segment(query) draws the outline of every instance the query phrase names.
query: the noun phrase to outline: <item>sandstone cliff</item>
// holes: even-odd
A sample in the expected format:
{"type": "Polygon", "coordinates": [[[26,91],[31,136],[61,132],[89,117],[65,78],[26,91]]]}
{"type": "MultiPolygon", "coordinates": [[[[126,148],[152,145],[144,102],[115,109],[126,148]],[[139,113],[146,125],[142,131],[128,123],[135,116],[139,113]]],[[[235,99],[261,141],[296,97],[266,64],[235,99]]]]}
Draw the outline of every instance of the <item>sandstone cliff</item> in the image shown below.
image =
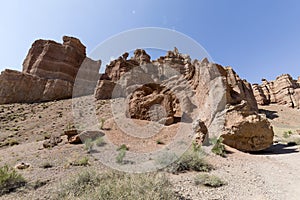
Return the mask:
{"type": "Polygon", "coordinates": [[[285,105],[289,107],[296,108],[300,108],[300,82],[298,77],[298,81],[293,79],[289,74],[284,74],[276,78],[276,80],[272,81],[268,81],[265,79],[262,80],[262,84],[261,85],[257,84],[253,84],[253,86],[254,94],[258,104],[263,105],[267,105],[271,103],[282,105],[285,105]]]}
{"type": "MultiPolygon", "coordinates": [[[[193,123],[193,130],[207,130],[210,136],[217,136],[222,135],[225,143],[235,148],[245,151],[255,151],[264,149],[272,145],[274,133],[270,124],[265,117],[258,114],[258,109],[251,85],[245,80],[240,79],[230,66],[225,68],[217,64],[211,63],[206,59],[200,61],[196,60],[192,61],[188,55],[180,54],[175,47],[174,51],[170,51],[165,55],[154,61],[150,61],[150,56],[144,51],[140,49],[136,50],[132,58],[127,59],[128,53],[111,62],[107,67],[105,72],[102,76],[95,93],[96,99],[103,99],[121,97],[126,98],[127,105],[126,114],[127,117],[154,121],[167,125],[174,123],[179,118],[186,123],[193,123]]],[[[196,134],[207,134],[201,131],[196,134]]],[[[201,138],[207,137],[202,135],[201,138]]]]}
{"type": "Polygon", "coordinates": [[[0,76],[0,104],[9,103],[30,103],[44,101],[49,101],[70,98],[74,95],[77,96],[93,93],[96,83],[99,78],[98,72],[100,67],[100,61],[94,61],[86,57],[85,46],[77,39],[72,37],[64,36],[62,44],[49,40],[38,40],[33,43],[23,63],[23,72],[8,70],[3,71],[0,76]],[[76,83],[77,89],[75,94],[73,94],[73,86],[76,79],[76,83]]]}

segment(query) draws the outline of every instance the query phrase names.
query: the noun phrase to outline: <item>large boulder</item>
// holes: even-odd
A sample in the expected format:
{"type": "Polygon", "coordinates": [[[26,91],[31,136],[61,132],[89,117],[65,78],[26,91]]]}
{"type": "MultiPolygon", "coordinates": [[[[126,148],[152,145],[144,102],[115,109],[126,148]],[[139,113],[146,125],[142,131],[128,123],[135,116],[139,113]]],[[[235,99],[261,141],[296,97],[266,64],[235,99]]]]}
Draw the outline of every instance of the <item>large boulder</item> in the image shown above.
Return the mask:
{"type": "Polygon", "coordinates": [[[228,109],[226,113],[225,123],[224,128],[222,135],[224,143],[230,146],[243,151],[257,151],[262,150],[267,148],[273,144],[273,135],[274,137],[273,129],[268,120],[263,115],[259,115],[256,113],[250,110],[245,101],[238,105],[231,105],[228,109]]]}
{"type": "Polygon", "coordinates": [[[255,97],[259,105],[267,105],[271,103],[282,105],[285,105],[289,107],[296,108],[300,108],[300,88],[299,79],[298,77],[298,81],[293,79],[289,74],[284,74],[278,77],[277,77],[275,81],[268,81],[265,79],[262,80],[262,85],[256,84],[253,85],[255,97]]]}

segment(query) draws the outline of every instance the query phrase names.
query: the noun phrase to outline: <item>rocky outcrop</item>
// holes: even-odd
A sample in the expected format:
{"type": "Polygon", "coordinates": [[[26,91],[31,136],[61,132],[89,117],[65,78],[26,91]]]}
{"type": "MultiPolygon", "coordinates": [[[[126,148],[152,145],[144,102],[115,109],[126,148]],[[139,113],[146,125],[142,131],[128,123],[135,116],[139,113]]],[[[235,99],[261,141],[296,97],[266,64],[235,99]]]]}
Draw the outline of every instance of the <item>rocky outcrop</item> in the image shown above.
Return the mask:
{"type": "Polygon", "coordinates": [[[23,72],[48,79],[57,79],[64,80],[70,82],[74,82],[77,72],[86,56],[85,49],[86,51],[86,47],[76,38],[65,36],[63,38],[63,44],[58,43],[54,41],[48,40],[36,40],[32,45],[23,63],[23,72]]]}
{"type": "Polygon", "coordinates": [[[177,100],[175,95],[169,90],[165,87],[161,85],[153,83],[149,83],[151,84],[146,84],[140,87],[133,91],[129,98],[129,107],[127,111],[127,117],[132,118],[147,120],[153,121],[157,121],[163,124],[168,125],[172,124],[174,122],[175,108],[173,107],[176,103],[177,100]]]}
{"type": "Polygon", "coordinates": [[[116,83],[109,80],[99,80],[96,87],[95,92],[94,94],[96,99],[102,99],[102,100],[106,99],[110,99],[112,98],[112,94],[114,89],[116,85],[116,83]]]}
{"type": "Polygon", "coordinates": [[[25,103],[29,103],[43,101],[50,101],[56,99],[60,99],[69,98],[72,94],[72,85],[70,82],[57,79],[46,79],[35,76],[28,74],[6,69],[5,71],[1,72],[0,79],[0,104],[9,103],[16,103],[20,102],[25,103]]]}
{"type": "Polygon", "coordinates": [[[86,57],[85,46],[76,38],[64,36],[62,44],[49,40],[38,40],[33,43],[23,63],[23,72],[8,70],[3,71],[0,76],[0,104],[9,103],[29,103],[45,101],[49,101],[69,98],[73,96],[79,96],[89,94],[93,94],[99,75],[100,61],[94,61],[86,57]],[[76,86],[73,94],[73,87],[76,86]]]}
{"type": "Polygon", "coordinates": [[[258,104],[263,105],[267,105],[271,103],[282,105],[285,105],[289,107],[296,108],[300,108],[300,88],[299,79],[298,77],[298,81],[293,79],[289,74],[285,74],[278,77],[277,77],[275,81],[268,81],[264,79],[262,81],[262,85],[254,84],[253,85],[254,94],[258,104]]]}
{"type": "MultiPolygon", "coordinates": [[[[258,109],[251,85],[245,80],[240,79],[231,67],[223,67],[217,64],[211,63],[206,59],[200,61],[196,60],[192,61],[188,55],[180,54],[175,47],[174,51],[169,51],[166,56],[163,56],[156,60],[149,62],[148,57],[144,51],[137,50],[133,58],[127,60],[128,54],[125,54],[109,64],[104,76],[108,90],[109,96],[116,97],[125,97],[128,104],[126,112],[127,117],[161,122],[168,125],[175,121],[174,118],[181,118],[182,122],[189,123],[193,122],[193,130],[199,141],[205,141],[206,136],[221,135],[224,139],[224,143],[241,150],[246,151],[258,151],[269,147],[273,142],[273,137],[274,133],[270,124],[264,116],[258,114],[258,109]]],[[[104,88],[104,82],[101,80],[98,88],[104,88]]],[[[97,94],[96,98],[101,99],[101,94],[97,94]]],[[[103,91],[102,98],[107,97],[103,91]]]]}
{"type": "Polygon", "coordinates": [[[151,84],[152,79],[147,75],[148,71],[143,71],[146,70],[153,69],[153,66],[150,61],[150,56],[144,51],[146,50],[138,49],[134,51],[134,56],[128,60],[129,53],[125,53],[117,59],[112,61],[106,66],[105,73],[101,75],[100,80],[98,81],[96,89],[94,94],[96,99],[107,99],[113,97],[125,96],[127,91],[118,90],[118,94],[112,94],[115,88],[117,82],[123,77],[123,86],[126,85],[123,89],[125,89],[131,86],[136,84],[143,83],[149,79],[151,84]],[[147,67],[143,69],[137,68],[142,65],[147,65],[147,67]],[[129,78],[124,78],[127,76],[129,78]]]}

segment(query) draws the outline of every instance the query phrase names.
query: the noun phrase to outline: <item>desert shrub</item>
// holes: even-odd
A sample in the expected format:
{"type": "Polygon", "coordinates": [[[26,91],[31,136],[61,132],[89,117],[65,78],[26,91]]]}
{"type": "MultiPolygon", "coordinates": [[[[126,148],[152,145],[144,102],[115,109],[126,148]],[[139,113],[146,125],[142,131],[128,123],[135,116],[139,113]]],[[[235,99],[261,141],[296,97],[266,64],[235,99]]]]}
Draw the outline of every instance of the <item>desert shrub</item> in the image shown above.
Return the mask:
{"type": "Polygon", "coordinates": [[[75,161],[70,163],[71,165],[76,166],[88,166],[89,164],[89,158],[85,156],[86,157],[79,158],[81,159],[75,160],[75,161]]]}
{"type": "Polygon", "coordinates": [[[192,150],[195,152],[199,152],[203,150],[201,148],[203,147],[201,145],[194,141],[192,143],[192,150]]]}
{"type": "Polygon", "coordinates": [[[211,139],[211,143],[214,145],[212,149],[211,150],[214,154],[224,157],[226,157],[226,152],[224,144],[222,144],[223,140],[223,138],[221,137],[217,138],[215,138],[211,139]]]}
{"type": "Polygon", "coordinates": [[[149,200],[172,199],[176,199],[171,189],[171,185],[167,178],[162,174],[151,173],[139,174],[130,174],[122,172],[111,171],[105,172],[101,174],[97,174],[94,172],[85,171],[65,183],[62,183],[58,192],[57,199],[84,199],[107,200],[113,200],[118,199],[122,200],[133,199],[149,200]]]}
{"type": "Polygon", "coordinates": [[[100,122],[100,123],[99,127],[102,131],[104,127],[105,120],[106,119],[102,118],[101,117],[100,122]]]}
{"type": "Polygon", "coordinates": [[[189,150],[183,154],[180,158],[169,166],[167,167],[167,171],[174,173],[193,170],[193,171],[197,171],[206,172],[211,171],[213,168],[213,166],[207,162],[205,158],[205,154],[201,151],[193,151],[189,150]]]}
{"type": "Polygon", "coordinates": [[[0,195],[11,192],[12,191],[25,185],[26,183],[25,179],[19,174],[17,173],[15,169],[12,168],[7,165],[4,165],[4,166],[0,168],[0,195]]]}
{"type": "Polygon", "coordinates": [[[121,149],[120,151],[119,149],[119,152],[116,158],[116,162],[120,164],[124,164],[124,158],[126,154],[126,150],[125,149],[121,149]]]}
{"type": "Polygon", "coordinates": [[[283,134],[284,139],[285,138],[288,138],[293,134],[291,130],[287,131],[286,130],[283,134]]]}
{"type": "Polygon", "coordinates": [[[90,153],[93,149],[94,144],[92,139],[90,138],[89,138],[85,140],[84,143],[84,149],[87,150],[88,153],[90,153]]]}
{"type": "Polygon", "coordinates": [[[123,145],[119,145],[121,146],[117,148],[118,153],[119,152],[116,158],[116,162],[120,164],[124,164],[124,158],[126,154],[126,151],[130,149],[124,144],[121,144],[123,145]]]}
{"type": "Polygon", "coordinates": [[[117,152],[118,151],[123,149],[127,151],[128,150],[130,149],[124,144],[123,144],[121,145],[117,148],[117,152]]]}
{"type": "Polygon", "coordinates": [[[195,185],[201,185],[199,184],[211,187],[219,187],[225,185],[226,183],[218,177],[214,175],[204,174],[200,174],[196,176],[194,180],[195,185]]]}
{"type": "Polygon", "coordinates": [[[95,145],[99,147],[104,145],[105,143],[103,137],[99,137],[97,138],[96,138],[94,142],[95,142],[95,145]]]}

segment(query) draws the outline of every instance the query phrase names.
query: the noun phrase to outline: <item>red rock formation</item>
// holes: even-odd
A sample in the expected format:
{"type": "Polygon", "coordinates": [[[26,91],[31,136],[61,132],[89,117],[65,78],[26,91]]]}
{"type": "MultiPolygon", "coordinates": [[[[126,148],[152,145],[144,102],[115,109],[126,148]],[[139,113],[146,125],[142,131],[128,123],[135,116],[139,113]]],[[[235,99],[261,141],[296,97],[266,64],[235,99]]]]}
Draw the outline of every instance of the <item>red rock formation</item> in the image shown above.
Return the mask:
{"type": "Polygon", "coordinates": [[[273,103],[281,105],[286,105],[293,108],[300,108],[300,85],[297,81],[292,79],[292,78],[289,74],[285,74],[278,77],[277,77],[275,81],[270,81],[270,82],[264,79],[262,81],[262,85],[254,84],[253,85],[255,97],[259,105],[267,105],[271,103],[273,103]]]}
{"type": "Polygon", "coordinates": [[[12,70],[7,69],[1,73],[0,78],[0,104],[9,103],[15,103],[20,102],[29,103],[41,101],[48,101],[56,99],[62,99],[70,97],[72,93],[72,85],[70,82],[58,79],[46,79],[12,70]]]}
{"type": "Polygon", "coordinates": [[[6,70],[1,73],[0,78],[0,104],[9,103],[28,103],[63,99],[72,97],[74,83],[76,83],[74,89],[74,96],[84,95],[93,93],[99,76],[98,72],[100,67],[101,61],[94,61],[86,57],[85,48],[78,39],[71,37],[63,36],[63,45],[50,40],[38,40],[33,43],[23,63],[23,72],[19,72],[11,70],[6,70]]]}
{"type": "MultiPolygon", "coordinates": [[[[138,59],[132,59],[128,60],[123,56],[116,60],[111,62],[104,76],[109,77],[115,85],[111,85],[110,89],[105,91],[111,92],[117,90],[115,86],[121,87],[117,93],[120,96],[126,97],[128,103],[127,110],[127,117],[161,122],[169,124],[173,122],[175,116],[180,117],[187,122],[191,119],[195,120],[195,112],[198,117],[196,117],[197,124],[201,123],[203,130],[208,129],[208,135],[215,135],[215,131],[219,131],[218,127],[223,126],[221,135],[224,139],[223,142],[235,148],[245,151],[255,151],[264,149],[272,145],[274,134],[272,128],[266,118],[257,113],[258,109],[251,85],[245,80],[240,79],[238,75],[229,67],[225,68],[220,65],[209,62],[206,58],[201,61],[196,60],[192,62],[189,56],[180,54],[176,48],[174,51],[169,51],[166,56],[162,56],[158,60],[150,62],[145,62],[140,66],[138,66],[138,59]],[[221,118],[224,118],[223,125],[221,118]],[[213,125],[216,121],[217,125],[213,125]]],[[[197,138],[204,140],[207,131],[196,131],[197,138]]],[[[97,99],[102,98],[99,92],[97,99]]],[[[138,50],[138,52],[146,53],[142,51],[138,50]]],[[[106,96],[103,91],[102,96],[106,96]]]]}
{"type": "Polygon", "coordinates": [[[81,64],[86,56],[85,50],[85,46],[77,39],[72,37],[64,36],[63,39],[63,44],[58,43],[54,41],[48,40],[38,40],[33,43],[23,63],[23,72],[27,73],[48,79],[58,79],[73,82],[76,76],[81,64]]]}

